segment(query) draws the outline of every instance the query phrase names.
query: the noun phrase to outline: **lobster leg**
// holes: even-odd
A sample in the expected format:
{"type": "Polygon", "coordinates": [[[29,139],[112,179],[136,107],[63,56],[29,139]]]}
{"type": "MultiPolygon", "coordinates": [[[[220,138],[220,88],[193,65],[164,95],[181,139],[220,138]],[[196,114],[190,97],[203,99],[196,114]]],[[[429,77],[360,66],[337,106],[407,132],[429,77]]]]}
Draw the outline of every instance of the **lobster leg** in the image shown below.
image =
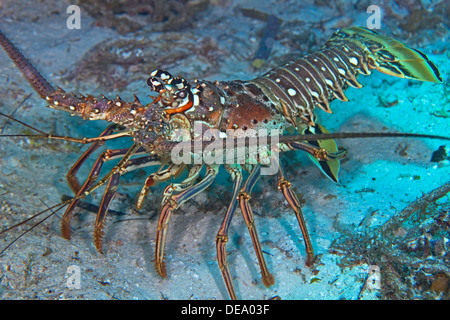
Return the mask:
{"type": "Polygon", "coordinates": [[[310,157],[313,161],[322,171],[326,175],[335,182],[338,182],[338,174],[340,166],[339,160],[344,158],[347,154],[347,150],[343,148],[337,149],[337,147],[330,151],[330,146],[326,144],[334,140],[322,140],[326,142],[319,141],[303,142],[297,141],[284,144],[281,145],[282,150],[301,150],[307,152],[310,157]]]}
{"type": "MultiPolygon", "coordinates": [[[[176,209],[183,203],[206,189],[214,180],[218,171],[218,167],[209,167],[205,176],[200,182],[190,187],[179,194],[170,196],[166,202],[161,212],[158,223],[155,250],[155,269],[158,274],[163,277],[167,276],[164,260],[164,253],[165,241],[167,234],[167,229],[172,212],[176,209]]],[[[170,187],[169,185],[166,189],[170,187]]]]}
{"type": "Polygon", "coordinates": [[[66,239],[70,240],[70,222],[72,217],[72,213],[74,209],[77,205],[81,197],[86,190],[88,190],[97,179],[100,173],[101,168],[104,162],[109,160],[113,156],[120,156],[125,154],[128,149],[124,149],[110,150],[109,149],[105,151],[98,157],[89,174],[88,177],[83,185],[78,191],[74,200],[70,204],[67,208],[62,218],[61,225],[62,236],[66,239]]]}
{"type": "Polygon", "coordinates": [[[162,203],[161,201],[162,206],[167,202],[174,192],[178,192],[179,193],[188,189],[194,185],[200,174],[201,168],[202,170],[203,165],[193,165],[190,170],[187,178],[185,179],[180,183],[171,184],[164,190],[163,194],[162,203]]]}
{"type": "MultiPolygon", "coordinates": [[[[100,155],[93,166],[89,175],[85,182],[76,195],[74,199],[70,204],[66,210],[64,214],[62,219],[61,226],[62,236],[67,239],[70,239],[70,222],[74,208],[75,208],[79,201],[86,193],[90,193],[89,189],[98,178],[100,171],[102,167],[103,163],[117,157],[125,155],[130,149],[117,149],[115,150],[107,150],[100,155]]],[[[157,158],[151,156],[151,160],[148,161],[148,165],[156,165],[157,158]]],[[[121,166],[125,167],[126,163],[121,166]]],[[[150,158],[148,157],[142,157],[145,158],[150,158]]]]}
{"type": "Polygon", "coordinates": [[[233,216],[237,206],[237,198],[241,188],[242,184],[242,171],[235,169],[228,169],[233,178],[234,182],[232,199],[222,223],[219,229],[218,233],[216,237],[216,244],[218,264],[220,269],[228,291],[231,299],[236,300],[237,296],[235,290],[232,280],[227,260],[226,244],[228,240],[228,230],[233,216]]]}
{"type": "MultiPolygon", "coordinates": [[[[69,185],[73,192],[77,194],[81,188],[81,187],[76,177],[76,174],[81,166],[87,159],[90,155],[100,147],[105,144],[105,140],[100,140],[93,143],[83,154],[76,162],[68,172],[66,176],[69,185]]],[[[100,135],[99,137],[103,137],[109,135],[116,130],[118,126],[116,124],[112,124],[105,129],[100,135]]]]}
{"type": "Polygon", "coordinates": [[[97,214],[94,231],[94,242],[97,250],[101,253],[103,253],[103,247],[102,249],[104,231],[103,231],[106,218],[109,206],[114,197],[116,193],[119,182],[119,179],[121,175],[127,172],[141,168],[149,166],[153,166],[159,164],[157,156],[145,156],[133,159],[127,161],[119,172],[115,173],[110,177],[107,185],[104,192],[98,213],[97,214]]]}
{"type": "Polygon", "coordinates": [[[250,198],[250,194],[251,190],[256,183],[260,176],[260,165],[255,165],[252,171],[246,181],[243,188],[239,191],[238,198],[239,203],[243,216],[248,228],[258,260],[260,266],[263,284],[268,287],[274,284],[274,280],[273,275],[269,273],[261,248],[260,242],[258,238],[252,210],[248,201],[250,198]]]}
{"type": "Polygon", "coordinates": [[[333,161],[343,159],[347,155],[348,151],[344,149],[340,149],[339,151],[335,152],[330,152],[323,148],[318,147],[305,142],[295,141],[297,142],[291,142],[287,144],[290,150],[294,149],[297,150],[301,150],[308,153],[316,158],[321,161],[333,161]]]}
{"type": "Polygon", "coordinates": [[[94,227],[94,243],[97,250],[103,255],[103,239],[104,231],[103,231],[106,218],[107,211],[110,204],[116,193],[117,187],[118,187],[120,174],[118,173],[113,174],[109,180],[104,193],[96,219],[94,227]]]}
{"type": "Polygon", "coordinates": [[[177,176],[182,172],[185,167],[184,165],[179,165],[171,164],[169,167],[163,170],[155,172],[148,176],[136,202],[136,209],[139,210],[141,209],[145,196],[148,194],[150,188],[156,184],[177,176]]]}
{"type": "Polygon", "coordinates": [[[291,184],[287,179],[286,181],[284,170],[280,163],[279,167],[278,188],[283,194],[286,199],[295,212],[304,240],[307,257],[306,260],[305,265],[309,267],[312,266],[314,259],[314,252],[303,215],[299,202],[295,194],[291,189],[291,184]]]}

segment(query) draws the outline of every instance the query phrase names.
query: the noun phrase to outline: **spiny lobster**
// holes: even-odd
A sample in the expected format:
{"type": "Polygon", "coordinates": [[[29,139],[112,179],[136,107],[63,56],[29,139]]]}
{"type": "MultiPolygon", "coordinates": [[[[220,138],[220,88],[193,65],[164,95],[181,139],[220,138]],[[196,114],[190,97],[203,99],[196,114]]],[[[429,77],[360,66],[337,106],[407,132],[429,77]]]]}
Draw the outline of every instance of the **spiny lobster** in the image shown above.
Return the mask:
{"type": "MultiPolygon", "coordinates": [[[[251,236],[265,286],[274,285],[274,278],[267,268],[256,230],[253,213],[249,203],[250,193],[261,174],[261,166],[278,165],[278,187],[295,213],[303,236],[307,256],[306,265],[311,266],[314,261],[314,253],[299,202],[276,156],[278,151],[304,150],[330,179],[338,181],[339,162],[346,154],[346,150],[337,147],[334,139],[350,137],[399,136],[434,137],[429,135],[392,133],[330,133],[318,123],[314,112],[317,107],[331,114],[330,102],[335,99],[347,101],[344,91],[348,86],[362,88],[357,79],[358,74],[369,75],[373,69],[396,77],[442,83],[439,71],[426,55],[399,42],[364,28],[350,27],[334,33],[321,50],[286,64],[250,81],[231,81],[215,82],[194,80],[190,82],[181,77],[173,77],[168,71],[158,70],[151,72],[147,83],[157,95],[151,103],[144,106],[136,96],[133,102],[124,101],[119,97],[112,99],[74,94],[52,86],[0,31],[0,44],[37,93],[48,103],[48,107],[68,112],[88,120],[105,120],[112,123],[98,137],[79,139],[46,135],[47,138],[61,139],[92,144],[67,173],[68,182],[76,196],[49,209],[59,209],[68,206],[62,218],[62,237],[70,239],[70,225],[72,213],[80,200],[102,185],[106,186],[94,227],[94,242],[98,251],[102,252],[105,219],[110,204],[116,193],[120,176],[135,169],[159,165],[160,169],[148,176],[138,197],[136,208],[140,208],[149,189],[156,184],[180,175],[186,169],[189,175],[181,182],[169,184],[165,189],[158,223],[155,254],[155,270],[161,277],[167,276],[164,260],[164,249],[170,216],[179,206],[211,185],[219,171],[220,163],[207,163],[203,160],[177,163],[172,158],[174,149],[181,143],[201,140],[206,131],[216,129],[213,141],[219,141],[223,138],[232,139],[233,144],[225,146],[226,151],[237,151],[236,141],[244,140],[246,161],[240,162],[235,159],[224,166],[233,179],[232,199],[216,237],[216,244],[218,263],[230,297],[237,298],[227,260],[226,246],[231,218],[239,205],[251,236]],[[75,174],[90,155],[108,140],[123,137],[133,137],[133,146],[122,149],[108,149],[99,156],[84,184],[79,184],[75,174]],[[267,142],[256,156],[251,156],[249,140],[255,137],[262,138],[262,133],[273,129],[272,137],[279,140],[267,142]],[[99,180],[100,171],[104,162],[120,158],[118,164],[99,180]],[[285,135],[286,129],[294,127],[298,135],[285,135]],[[207,171],[202,178],[200,173],[205,165],[207,171]],[[243,171],[248,171],[250,175],[244,180],[243,171]]],[[[195,158],[195,151],[187,150],[188,160],[195,158]]],[[[202,143],[200,156],[209,143],[202,143]]]]}

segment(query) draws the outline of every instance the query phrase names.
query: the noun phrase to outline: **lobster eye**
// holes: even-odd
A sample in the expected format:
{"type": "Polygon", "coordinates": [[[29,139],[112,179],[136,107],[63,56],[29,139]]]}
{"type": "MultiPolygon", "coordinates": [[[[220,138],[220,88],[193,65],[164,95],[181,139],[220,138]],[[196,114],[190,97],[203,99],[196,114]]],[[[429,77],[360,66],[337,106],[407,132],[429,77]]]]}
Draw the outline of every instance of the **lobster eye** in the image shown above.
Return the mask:
{"type": "Polygon", "coordinates": [[[164,89],[164,85],[157,79],[154,77],[150,77],[147,81],[147,85],[152,88],[152,90],[156,92],[160,92],[164,89]]]}
{"type": "Polygon", "coordinates": [[[180,91],[178,91],[176,95],[177,98],[182,99],[186,98],[187,94],[188,93],[184,90],[180,91]]]}

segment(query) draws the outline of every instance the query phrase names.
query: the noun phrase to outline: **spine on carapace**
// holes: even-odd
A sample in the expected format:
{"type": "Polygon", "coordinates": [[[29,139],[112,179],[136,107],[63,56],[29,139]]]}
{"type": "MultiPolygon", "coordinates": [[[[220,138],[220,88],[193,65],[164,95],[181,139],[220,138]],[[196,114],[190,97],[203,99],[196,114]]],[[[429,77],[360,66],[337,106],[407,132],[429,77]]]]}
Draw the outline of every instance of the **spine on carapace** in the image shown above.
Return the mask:
{"type": "Polygon", "coordinates": [[[15,63],[17,67],[22,73],[27,80],[31,85],[36,92],[43,98],[52,94],[56,91],[46,80],[34,67],[21,53],[14,45],[0,30],[0,43],[13,62],[15,63]]]}

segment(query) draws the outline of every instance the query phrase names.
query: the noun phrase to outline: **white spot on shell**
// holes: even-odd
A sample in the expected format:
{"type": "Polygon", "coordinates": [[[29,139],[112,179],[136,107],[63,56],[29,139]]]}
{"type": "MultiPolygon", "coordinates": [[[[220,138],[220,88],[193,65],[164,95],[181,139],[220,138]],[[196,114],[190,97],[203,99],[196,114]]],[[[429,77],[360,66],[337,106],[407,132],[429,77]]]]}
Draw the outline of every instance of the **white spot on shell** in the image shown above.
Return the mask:
{"type": "Polygon", "coordinates": [[[339,73],[343,75],[347,74],[346,73],[344,69],[338,68],[339,73]]]}
{"type": "Polygon", "coordinates": [[[308,76],[305,80],[308,82],[312,81],[311,80],[308,76]]]}
{"type": "Polygon", "coordinates": [[[164,80],[171,78],[170,77],[170,76],[164,73],[161,74],[161,79],[164,80]]]}
{"type": "Polygon", "coordinates": [[[357,64],[358,66],[358,60],[354,57],[352,57],[349,59],[350,63],[351,63],[356,66],[357,64]]]}
{"type": "Polygon", "coordinates": [[[197,94],[194,94],[193,97],[194,102],[193,100],[193,106],[195,107],[199,105],[200,100],[197,94]]]}
{"type": "Polygon", "coordinates": [[[290,96],[295,96],[297,92],[295,92],[297,91],[291,88],[290,87],[287,91],[290,96]]]}

